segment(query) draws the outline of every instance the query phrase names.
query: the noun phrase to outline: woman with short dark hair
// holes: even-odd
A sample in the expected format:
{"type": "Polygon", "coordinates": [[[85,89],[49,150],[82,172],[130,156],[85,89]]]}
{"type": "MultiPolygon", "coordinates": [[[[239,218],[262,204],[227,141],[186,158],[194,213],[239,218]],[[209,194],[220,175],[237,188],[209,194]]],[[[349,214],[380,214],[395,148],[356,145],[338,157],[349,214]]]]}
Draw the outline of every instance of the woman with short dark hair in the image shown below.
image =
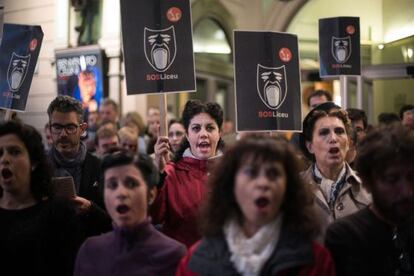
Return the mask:
{"type": "Polygon", "coordinates": [[[84,243],[79,251],[76,262],[75,275],[173,275],[180,259],[185,252],[185,247],[176,241],[167,237],[155,229],[148,217],[148,207],[154,199],[156,192],[155,186],[158,181],[158,173],[150,158],[144,155],[135,156],[123,151],[117,151],[105,157],[102,164],[104,175],[104,199],[106,208],[113,221],[114,228],[111,232],[98,236],[90,238],[84,243]]]}

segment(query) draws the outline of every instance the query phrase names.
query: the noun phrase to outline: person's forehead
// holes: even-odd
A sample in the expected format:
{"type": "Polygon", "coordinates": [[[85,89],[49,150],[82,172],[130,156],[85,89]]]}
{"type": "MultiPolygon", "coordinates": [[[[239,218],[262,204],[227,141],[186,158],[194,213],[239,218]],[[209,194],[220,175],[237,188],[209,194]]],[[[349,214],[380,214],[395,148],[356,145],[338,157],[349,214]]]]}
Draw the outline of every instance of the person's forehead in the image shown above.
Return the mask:
{"type": "Polygon", "coordinates": [[[74,111],[68,112],[64,112],[54,111],[51,116],[51,120],[52,124],[55,122],[70,122],[77,123],[78,121],[78,114],[74,111]]]}
{"type": "Polygon", "coordinates": [[[414,116],[414,109],[409,109],[411,110],[406,110],[403,114],[403,116],[414,116]]]}
{"type": "Polygon", "coordinates": [[[99,142],[103,143],[115,141],[118,141],[118,136],[116,135],[114,135],[112,136],[99,138],[99,142]]]}
{"type": "Polygon", "coordinates": [[[311,105],[316,103],[320,104],[319,103],[327,102],[328,100],[326,96],[324,95],[315,95],[311,97],[309,101],[311,105]]]}
{"type": "Polygon", "coordinates": [[[343,121],[339,118],[335,116],[326,116],[318,119],[315,124],[315,130],[316,128],[329,127],[335,127],[339,126],[344,127],[344,125],[343,121]]]}
{"type": "Polygon", "coordinates": [[[115,107],[114,109],[113,105],[109,104],[106,104],[101,106],[101,111],[110,112],[112,111],[115,112],[115,107]]]}
{"type": "Polygon", "coordinates": [[[358,120],[351,121],[353,122],[351,123],[355,126],[359,126],[363,128],[364,128],[364,125],[362,120],[360,119],[358,120]]]}
{"type": "Polygon", "coordinates": [[[104,174],[105,178],[105,179],[112,178],[121,179],[125,179],[126,177],[141,178],[142,178],[142,174],[141,172],[137,167],[132,164],[126,164],[128,165],[115,166],[107,169],[104,174]]]}

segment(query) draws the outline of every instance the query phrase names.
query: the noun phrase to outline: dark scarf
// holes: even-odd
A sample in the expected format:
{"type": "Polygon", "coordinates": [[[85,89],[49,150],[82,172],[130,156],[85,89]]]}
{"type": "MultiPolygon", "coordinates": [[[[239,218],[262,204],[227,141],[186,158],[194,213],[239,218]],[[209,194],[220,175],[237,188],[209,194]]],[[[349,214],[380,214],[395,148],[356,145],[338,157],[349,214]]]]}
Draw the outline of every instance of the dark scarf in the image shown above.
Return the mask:
{"type": "Polygon", "coordinates": [[[67,159],[58,152],[55,147],[52,147],[50,151],[50,156],[52,160],[55,165],[54,176],[56,177],[67,176],[71,176],[73,177],[77,193],[79,193],[79,189],[81,180],[82,172],[82,165],[85,159],[87,151],[86,146],[83,142],[80,142],[79,150],[75,157],[71,159],[67,159]]]}

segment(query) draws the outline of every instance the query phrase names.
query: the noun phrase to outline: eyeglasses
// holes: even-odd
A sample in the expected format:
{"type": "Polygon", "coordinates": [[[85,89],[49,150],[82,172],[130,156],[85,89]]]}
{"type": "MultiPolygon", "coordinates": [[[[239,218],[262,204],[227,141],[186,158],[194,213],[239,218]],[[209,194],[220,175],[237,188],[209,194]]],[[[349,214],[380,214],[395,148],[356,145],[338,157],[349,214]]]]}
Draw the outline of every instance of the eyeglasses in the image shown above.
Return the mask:
{"type": "Polygon", "coordinates": [[[75,124],[71,124],[63,125],[55,123],[50,126],[51,132],[54,134],[60,134],[64,128],[67,134],[73,134],[77,131],[78,127],[82,124],[77,125],[75,124]]]}
{"type": "Polygon", "coordinates": [[[405,248],[407,245],[403,242],[399,236],[397,227],[396,226],[393,230],[393,234],[392,238],[394,245],[397,250],[397,254],[396,258],[398,259],[398,267],[396,271],[395,270],[395,275],[409,275],[404,273],[409,273],[410,276],[414,272],[413,268],[410,262],[410,253],[405,250],[405,248]]]}
{"type": "Polygon", "coordinates": [[[184,134],[184,132],[180,131],[176,131],[174,132],[170,132],[168,133],[168,137],[174,137],[174,136],[178,137],[182,137],[184,134]]]}

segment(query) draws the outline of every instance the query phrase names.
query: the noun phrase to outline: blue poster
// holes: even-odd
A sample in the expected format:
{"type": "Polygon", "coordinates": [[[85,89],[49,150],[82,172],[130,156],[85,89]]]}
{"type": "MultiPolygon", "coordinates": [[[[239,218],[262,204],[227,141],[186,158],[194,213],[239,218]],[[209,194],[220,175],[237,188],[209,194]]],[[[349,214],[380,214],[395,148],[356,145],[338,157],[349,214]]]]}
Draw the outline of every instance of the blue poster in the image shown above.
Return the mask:
{"type": "Polygon", "coordinates": [[[102,51],[98,45],[90,45],[81,47],[59,50],[56,51],[56,63],[58,94],[61,95],[69,95],[79,100],[82,104],[82,106],[86,113],[97,111],[104,96],[103,69],[103,56],[102,51]]]}
{"type": "Polygon", "coordinates": [[[37,26],[10,24],[5,23],[3,29],[3,35],[0,50],[0,107],[8,109],[23,111],[25,110],[32,79],[42,42],[43,34],[41,27],[37,26]]]}

